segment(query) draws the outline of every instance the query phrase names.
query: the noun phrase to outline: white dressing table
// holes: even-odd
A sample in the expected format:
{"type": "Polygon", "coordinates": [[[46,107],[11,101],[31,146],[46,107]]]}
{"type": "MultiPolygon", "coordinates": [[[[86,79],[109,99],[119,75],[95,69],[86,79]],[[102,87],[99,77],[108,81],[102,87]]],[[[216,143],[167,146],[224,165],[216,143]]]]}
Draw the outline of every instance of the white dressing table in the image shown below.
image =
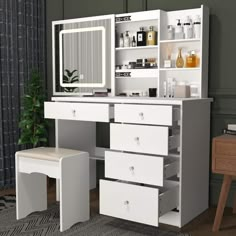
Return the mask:
{"type": "Polygon", "coordinates": [[[110,180],[100,180],[100,213],[125,219],[157,226],[159,222],[181,227],[208,208],[209,168],[209,140],[210,118],[210,105],[211,99],[172,99],[150,98],[92,97],[53,97],[51,102],[45,102],[45,118],[55,119],[56,125],[56,145],[59,147],[79,149],[90,153],[90,188],[96,188],[96,159],[103,159],[105,151],[105,177],[110,180]],[[96,122],[110,122],[110,150],[96,147],[96,122]]]}

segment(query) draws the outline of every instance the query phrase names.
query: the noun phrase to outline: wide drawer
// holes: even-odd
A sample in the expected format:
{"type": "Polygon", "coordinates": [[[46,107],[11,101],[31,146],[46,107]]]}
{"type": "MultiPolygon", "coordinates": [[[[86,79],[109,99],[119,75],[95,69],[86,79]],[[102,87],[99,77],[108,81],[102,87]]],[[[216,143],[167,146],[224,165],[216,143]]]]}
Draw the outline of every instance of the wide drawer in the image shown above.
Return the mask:
{"type": "Polygon", "coordinates": [[[151,156],[119,152],[105,151],[105,177],[128,181],[141,183],[158,186],[163,186],[164,180],[172,176],[177,174],[179,171],[179,161],[174,159],[154,156],[151,156]]]}
{"type": "Polygon", "coordinates": [[[177,108],[173,108],[172,106],[160,105],[138,105],[120,104],[116,104],[115,107],[115,122],[130,123],[147,124],[172,126],[173,125],[173,121],[176,121],[180,119],[180,110],[177,108]]]}
{"type": "Polygon", "coordinates": [[[137,222],[152,225],[158,227],[159,217],[177,207],[179,199],[178,197],[179,191],[177,183],[172,183],[166,188],[160,189],[130,184],[118,182],[104,180],[100,180],[100,213],[107,215],[137,222]]]}
{"type": "Polygon", "coordinates": [[[179,147],[179,135],[169,136],[169,127],[153,126],[138,125],[116,124],[110,124],[110,148],[116,150],[136,152],[152,154],[163,155],[168,155],[169,150],[179,147]]]}
{"type": "Polygon", "coordinates": [[[108,104],[83,103],[58,102],[45,102],[44,105],[44,114],[45,118],[57,119],[72,120],[90,121],[99,122],[109,122],[110,118],[114,117],[113,116],[113,108],[108,104]]]}

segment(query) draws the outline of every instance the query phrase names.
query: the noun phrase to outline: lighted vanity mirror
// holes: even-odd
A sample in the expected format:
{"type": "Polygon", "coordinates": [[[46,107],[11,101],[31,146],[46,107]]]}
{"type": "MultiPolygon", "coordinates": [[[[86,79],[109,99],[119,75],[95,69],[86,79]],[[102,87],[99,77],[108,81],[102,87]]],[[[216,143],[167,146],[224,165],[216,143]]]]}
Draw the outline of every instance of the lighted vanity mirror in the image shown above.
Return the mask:
{"type": "Polygon", "coordinates": [[[92,94],[94,90],[99,90],[103,91],[108,89],[112,90],[112,82],[114,75],[114,15],[92,17],[58,21],[53,22],[53,90],[55,95],[81,95],[92,94]]]}

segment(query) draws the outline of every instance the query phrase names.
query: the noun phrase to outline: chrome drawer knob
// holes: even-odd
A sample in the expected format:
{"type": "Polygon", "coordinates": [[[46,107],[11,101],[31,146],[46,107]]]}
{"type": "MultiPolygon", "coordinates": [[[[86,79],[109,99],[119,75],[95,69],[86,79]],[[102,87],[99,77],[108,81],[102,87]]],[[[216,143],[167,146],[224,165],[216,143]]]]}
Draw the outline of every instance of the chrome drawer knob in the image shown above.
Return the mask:
{"type": "Polygon", "coordinates": [[[139,142],[140,138],[139,140],[139,137],[135,137],[134,140],[137,142],[139,142]]]}
{"type": "Polygon", "coordinates": [[[144,113],[142,112],[140,112],[139,115],[142,120],[144,119],[144,113]]]}
{"type": "Polygon", "coordinates": [[[132,166],[130,167],[129,168],[130,171],[134,171],[134,166],[132,166]]]}
{"type": "Polygon", "coordinates": [[[74,117],[76,114],[76,110],[74,109],[72,111],[74,117]]]}
{"type": "Polygon", "coordinates": [[[124,200],[124,205],[129,205],[129,201],[127,199],[125,202],[124,200]]]}

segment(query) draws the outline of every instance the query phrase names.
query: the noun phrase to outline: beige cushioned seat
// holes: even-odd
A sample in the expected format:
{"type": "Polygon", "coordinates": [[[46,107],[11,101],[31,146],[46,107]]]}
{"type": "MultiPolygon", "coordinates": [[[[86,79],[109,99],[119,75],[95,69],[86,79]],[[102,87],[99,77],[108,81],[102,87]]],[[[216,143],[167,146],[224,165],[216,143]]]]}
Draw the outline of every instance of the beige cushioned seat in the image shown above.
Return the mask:
{"type": "Polygon", "coordinates": [[[36,148],[30,149],[19,151],[21,152],[16,152],[16,155],[20,154],[21,157],[33,158],[37,159],[53,161],[58,161],[62,158],[68,157],[71,156],[77,155],[82,152],[80,151],[74,150],[61,148],[45,147],[40,147],[36,148]]]}

